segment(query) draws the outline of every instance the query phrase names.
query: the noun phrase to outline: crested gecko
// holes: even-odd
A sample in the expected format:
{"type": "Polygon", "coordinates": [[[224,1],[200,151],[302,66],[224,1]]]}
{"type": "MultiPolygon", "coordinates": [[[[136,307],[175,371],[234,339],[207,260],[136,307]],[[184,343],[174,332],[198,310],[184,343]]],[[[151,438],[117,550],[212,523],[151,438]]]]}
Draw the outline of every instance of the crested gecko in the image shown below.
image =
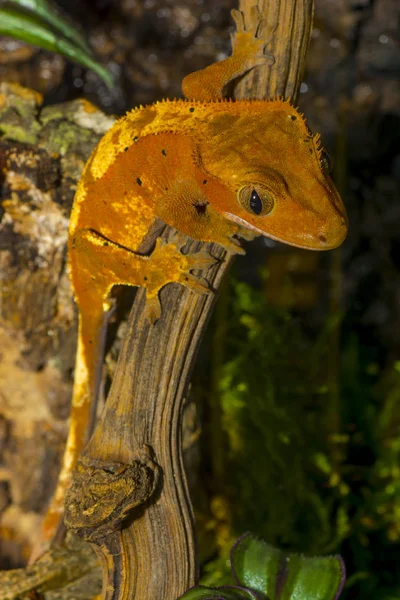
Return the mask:
{"type": "Polygon", "coordinates": [[[182,84],[185,100],[164,100],[149,106],[136,108],[115,123],[99,142],[86,165],[75,195],[69,230],[69,260],[72,283],[80,317],[70,430],[58,485],[44,522],[42,540],[51,540],[62,514],[63,499],[86,436],[85,432],[97,386],[102,359],[105,318],[110,306],[110,293],[115,284],[146,287],[147,309],[150,320],[155,321],[160,315],[158,291],[169,282],[178,282],[195,292],[204,293],[210,290],[190,272],[194,269],[207,267],[214,261],[205,251],[185,256],[178,245],[157,240],[151,255],[141,253],[141,247],[157,218],[197,241],[218,243],[232,253],[243,252],[236,239],[247,231],[302,248],[321,250],[334,248],[341,244],[347,234],[347,221],[345,209],[330,177],[328,160],[318,135],[312,135],[302,115],[286,99],[225,101],[223,93],[226,84],[254,67],[270,59],[255,31],[246,29],[240,11],[231,11],[238,27],[231,57],[185,77],[182,84]]]}

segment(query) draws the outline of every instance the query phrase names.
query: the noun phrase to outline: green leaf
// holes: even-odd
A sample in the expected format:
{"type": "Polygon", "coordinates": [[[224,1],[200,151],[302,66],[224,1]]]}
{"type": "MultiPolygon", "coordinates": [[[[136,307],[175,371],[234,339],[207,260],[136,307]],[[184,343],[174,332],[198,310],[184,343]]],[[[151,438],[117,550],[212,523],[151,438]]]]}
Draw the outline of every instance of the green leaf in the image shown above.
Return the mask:
{"type": "Polygon", "coordinates": [[[46,0],[6,0],[5,4],[10,5],[14,4],[23,8],[51,25],[53,30],[68,38],[84,51],[88,54],[92,54],[92,50],[90,48],[83,35],[68,21],[66,17],[61,17],[56,7],[46,0]]]}
{"type": "Polygon", "coordinates": [[[254,591],[239,587],[230,586],[215,588],[210,588],[202,586],[199,586],[191,589],[182,596],[181,596],[179,600],[261,600],[261,597],[254,591]]]}
{"type": "Polygon", "coordinates": [[[93,58],[78,46],[66,38],[60,37],[49,28],[49,26],[34,14],[22,11],[17,8],[0,8],[0,35],[9,36],[43,48],[62,55],[92,70],[98,74],[110,89],[113,87],[113,78],[110,72],[93,59],[93,58]]]}
{"type": "Polygon", "coordinates": [[[339,556],[325,557],[305,557],[301,555],[290,553],[286,553],[249,534],[245,534],[235,544],[231,553],[231,561],[233,573],[240,585],[253,589],[267,596],[269,600],[337,600],[343,587],[345,576],[345,568],[342,560],[339,556]]]}

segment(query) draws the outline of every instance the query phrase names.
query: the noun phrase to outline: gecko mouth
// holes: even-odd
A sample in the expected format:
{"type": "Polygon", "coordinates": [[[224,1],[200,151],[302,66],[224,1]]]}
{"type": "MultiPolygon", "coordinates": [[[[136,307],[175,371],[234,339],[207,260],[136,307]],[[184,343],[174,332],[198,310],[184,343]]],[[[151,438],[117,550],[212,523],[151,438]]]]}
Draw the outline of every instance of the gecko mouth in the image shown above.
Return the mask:
{"type": "Polygon", "coordinates": [[[260,229],[250,224],[246,221],[235,215],[224,211],[223,215],[228,219],[234,222],[239,225],[243,229],[232,236],[230,238],[235,245],[242,247],[241,242],[242,239],[247,239],[251,240],[258,236],[268,237],[272,239],[277,241],[281,241],[280,239],[272,235],[268,234],[260,229]],[[243,235],[240,234],[243,232],[243,235]]]}
{"type": "MultiPolygon", "coordinates": [[[[224,211],[223,215],[228,219],[236,223],[248,231],[252,232],[254,236],[261,235],[282,243],[296,247],[317,251],[322,250],[326,250],[336,248],[344,240],[345,236],[344,231],[347,232],[347,228],[345,226],[345,222],[343,219],[342,226],[343,230],[337,239],[328,239],[328,236],[323,235],[319,235],[317,241],[315,237],[311,236],[307,239],[306,237],[298,240],[295,239],[281,238],[269,232],[264,231],[255,226],[250,224],[243,219],[233,214],[224,211]]],[[[240,237],[240,232],[238,234],[240,237]]]]}

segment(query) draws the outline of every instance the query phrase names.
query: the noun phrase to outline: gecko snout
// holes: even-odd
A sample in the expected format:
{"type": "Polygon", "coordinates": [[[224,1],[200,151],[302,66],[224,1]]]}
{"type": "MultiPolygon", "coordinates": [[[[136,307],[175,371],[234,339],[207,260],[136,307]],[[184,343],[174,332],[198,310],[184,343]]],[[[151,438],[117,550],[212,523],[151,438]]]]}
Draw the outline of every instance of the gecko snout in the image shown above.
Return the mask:
{"type": "Polygon", "coordinates": [[[324,250],[333,249],[341,245],[347,236],[348,226],[346,215],[336,213],[336,214],[332,219],[332,215],[325,222],[322,227],[319,228],[315,235],[315,239],[319,248],[324,250]]]}

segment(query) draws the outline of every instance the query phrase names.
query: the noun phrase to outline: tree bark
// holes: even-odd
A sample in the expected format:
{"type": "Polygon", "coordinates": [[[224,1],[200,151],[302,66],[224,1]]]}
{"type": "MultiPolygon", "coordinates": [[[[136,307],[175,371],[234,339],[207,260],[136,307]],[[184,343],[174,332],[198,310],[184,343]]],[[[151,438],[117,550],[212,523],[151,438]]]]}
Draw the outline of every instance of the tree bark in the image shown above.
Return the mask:
{"type": "Polygon", "coordinates": [[[66,244],[68,232],[68,219],[77,182],[88,157],[100,138],[113,124],[115,118],[107,116],[86,101],[78,100],[59,105],[42,107],[41,94],[12,83],[0,83],[0,432],[0,568],[13,567],[11,571],[0,571],[0,598],[20,597],[25,592],[35,586],[41,591],[63,586],[79,576],[79,594],[76,587],[62,593],[63,597],[77,600],[86,597],[96,588],[97,573],[91,572],[84,581],[80,575],[90,567],[88,559],[93,553],[83,546],[82,557],[78,560],[74,541],[51,556],[47,555],[32,568],[18,569],[37,540],[40,528],[40,512],[45,509],[57,477],[60,456],[67,431],[76,338],[76,313],[66,265],[66,244]]]}

